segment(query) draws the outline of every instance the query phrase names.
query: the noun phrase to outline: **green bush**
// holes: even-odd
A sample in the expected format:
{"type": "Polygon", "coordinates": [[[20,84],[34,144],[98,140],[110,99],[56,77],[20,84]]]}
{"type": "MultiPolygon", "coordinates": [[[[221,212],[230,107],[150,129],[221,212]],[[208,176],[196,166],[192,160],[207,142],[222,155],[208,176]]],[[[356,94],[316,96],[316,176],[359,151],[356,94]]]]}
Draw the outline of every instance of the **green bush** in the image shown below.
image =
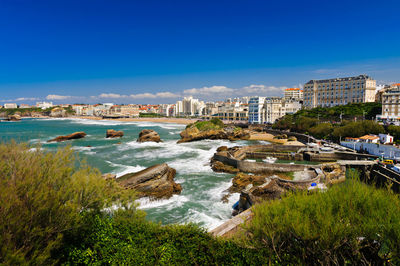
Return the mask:
{"type": "Polygon", "coordinates": [[[328,191],[324,192],[308,194],[304,192],[289,194],[280,200],[268,201],[254,207],[254,218],[246,228],[246,232],[249,237],[246,241],[248,245],[258,249],[267,250],[269,254],[277,256],[281,264],[323,264],[328,265],[335,264],[339,265],[350,264],[382,264],[390,261],[394,264],[400,263],[400,197],[385,189],[378,189],[360,182],[356,179],[348,179],[345,183],[331,187],[328,191]]]}
{"type": "Polygon", "coordinates": [[[143,265],[262,265],[267,259],[262,252],[243,247],[231,241],[216,239],[202,229],[194,225],[173,225],[163,226],[159,224],[146,221],[143,217],[139,217],[134,213],[127,211],[117,211],[113,216],[99,215],[90,215],[85,217],[87,228],[68,236],[64,252],[64,263],[69,265],[84,264],[143,265]]]}
{"type": "Polygon", "coordinates": [[[324,139],[328,137],[333,131],[333,125],[330,123],[322,123],[312,127],[308,130],[311,135],[319,139],[324,139]]]}
{"type": "Polygon", "coordinates": [[[369,120],[364,120],[366,121],[352,122],[348,123],[340,127],[335,128],[332,134],[336,139],[347,137],[360,137],[364,135],[371,134],[375,134],[384,133],[385,131],[384,127],[373,121],[369,120]]]}
{"type": "Polygon", "coordinates": [[[82,226],[81,214],[87,212],[97,212],[115,204],[128,207],[128,203],[133,201],[134,196],[132,191],[123,189],[113,181],[105,181],[98,170],[91,168],[82,162],[77,166],[77,157],[71,148],[62,149],[55,153],[44,152],[39,148],[13,143],[0,144],[0,263],[15,264],[47,264],[57,262],[52,259],[51,253],[62,245],[62,240],[65,233],[71,230],[82,226]]]}
{"type": "Polygon", "coordinates": [[[212,130],[216,130],[223,129],[225,126],[223,122],[219,119],[218,118],[214,118],[209,121],[198,121],[194,123],[194,127],[195,126],[201,131],[212,130]]]}

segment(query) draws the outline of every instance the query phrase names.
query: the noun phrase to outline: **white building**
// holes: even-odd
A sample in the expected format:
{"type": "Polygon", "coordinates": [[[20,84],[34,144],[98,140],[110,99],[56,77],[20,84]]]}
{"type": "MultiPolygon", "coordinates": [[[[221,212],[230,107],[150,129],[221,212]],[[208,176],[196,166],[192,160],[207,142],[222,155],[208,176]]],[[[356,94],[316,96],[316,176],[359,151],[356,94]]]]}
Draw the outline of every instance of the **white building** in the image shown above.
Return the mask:
{"type": "Polygon", "coordinates": [[[263,108],[265,100],[265,97],[260,97],[256,96],[254,97],[250,97],[249,102],[249,106],[248,104],[249,109],[248,114],[249,119],[248,120],[250,124],[260,124],[264,123],[264,108],[263,108]]]}
{"type": "Polygon", "coordinates": [[[395,125],[399,125],[400,119],[400,83],[396,83],[398,84],[392,84],[389,88],[389,86],[383,90],[381,97],[382,106],[382,110],[381,115],[377,115],[377,120],[384,121],[395,124],[395,125]]]}
{"type": "Polygon", "coordinates": [[[5,103],[4,106],[5,109],[13,109],[18,108],[17,104],[15,103],[5,103]]]}
{"type": "Polygon", "coordinates": [[[37,108],[45,109],[53,107],[53,103],[51,102],[37,102],[36,105],[37,108]]]}
{"type": "Polygon", "coordinates": [[[274,123],[274,122],[287,114],[293,114],[300,110],[301,110],[302,107],[301,102],[289,99],[287,101],[285,98],[275,97],[270,97],[265,99],[264,106],[264,113],[265,115],[264,122],[269,123],[274,123]]]}
{"type": "Polygon", "coordinates": [[[203,101],[199,101],[198,99],[194,99],[191,95],[190,97],[184,97],[183,102],[182,100],[183,111],[183,115],[195,116],[202,115],[205,105],[203,101]]]}
{"type": "Polygon", "coordinates": [[[286,88],[284,92],[284,98],[287,100],[303,101],[303,90],[299,88],[286,88]]]}
{"type": "Polygon", "coordinates": [[[380,142],[383,144],[388,144],[393,143],[394,139],[394,137],[388,134],[384,134],[380,133],[379,136],[380,142]]]}

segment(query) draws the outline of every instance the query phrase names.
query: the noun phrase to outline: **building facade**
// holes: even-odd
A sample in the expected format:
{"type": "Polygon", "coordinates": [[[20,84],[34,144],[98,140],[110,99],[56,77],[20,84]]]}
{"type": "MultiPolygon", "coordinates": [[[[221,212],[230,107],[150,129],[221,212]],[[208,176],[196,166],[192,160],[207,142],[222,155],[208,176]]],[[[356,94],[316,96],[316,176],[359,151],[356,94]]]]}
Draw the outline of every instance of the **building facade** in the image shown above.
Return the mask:
{"type": "Polygon", "coordinates": [[[13,109],[18,108],[17,104],[15,103],[5,103],[4,106],[5,109],[13,109]]]}
{"type": "Polygon", "coordinates": [[[302,106],[301,102],[299,101],[277,97],[270,97],[265,99],[264,106],[264,116],[265,114],[264,121],[266,123],[274,123],[274,122],[287,114],[293,114],[300,110],[301,110],[302,106]]]}
{"type": "Polygon", "coordinates": [[[376,80],[374,80],[370,77],[366,75],[358,75],[360,76],[352,77],[340,78],[321,80],[311,80],[304,85],[304,107],[308,108],[321,107],[328,107],[340,105],[344,105],[350,103],[358,103],[373,102],[375,101],[376,85],[376,80]]]}
{"type": "Polygon", "coordinates": [[[254,97],[250,97],[248,107],[249,107],[248,114],[248,120],[250,124],[260,124],[264,123],[264,116],[265,118],[264,111],[264,107],[265,97],[260,97],[256,96],[254,97]]]}
{"type": "Polygon", "coordinates": [[[286,100],[290,100],[301,101],[303,100],[303,90],[299,88],[286,88],[284,92],[284,97],[286,100]]]}
{"type": "Polygon", "coordinates": [[[400,83],[397,83],[392,85],[383,92],[381,96],[382,106],[382,114],[377,116],[377,120],[391,123],[392,122],[397,125],[399,125],[400,119],[400,83]]]}

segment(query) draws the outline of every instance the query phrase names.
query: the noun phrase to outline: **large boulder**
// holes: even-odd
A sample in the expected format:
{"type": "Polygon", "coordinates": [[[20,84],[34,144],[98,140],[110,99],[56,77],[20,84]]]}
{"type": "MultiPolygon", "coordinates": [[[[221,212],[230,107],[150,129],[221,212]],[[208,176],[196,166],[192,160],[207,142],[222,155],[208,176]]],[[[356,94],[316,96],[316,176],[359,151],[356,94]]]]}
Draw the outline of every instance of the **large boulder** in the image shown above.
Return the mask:
{"type": "Polygon", "coordinates": [[[121,185],[127,188],[134,189],[139,193],[138,197],[163,198],[168,198],[175,194],[179,194],[182,189],[181,184],[175,183],[174,178],[176,173],[175,169],[171,168],[165,163],[152,166],[136,173],[130,173],[117,178],[117,182],[121,185]]]}
{"type": "Polygon", "coordinates": [[[139,133],[139,137],[137,140],[137,142],[162,142],[162,141],[159,135],[156,131],[148,129],[144,129],[139,133]]]}
{"type": "Polygon", "coordinates": [[[222,129],[199,130],[194,123],[188,127],[180,133],[181,139],[177,142],[180,143],[189,142],[206,139],[226,139],[231,140],[250,139],[250,131],[237,127],[232,126],[228,126],[222,129]]]}
{"type": "Polygon", "coordinates": [[[110,129],[106,131],[106,138],[115,138],[124,136],[124,132],[122,131],[116,131],[112,129],[110,129]]]}
{"type": "Polygon", "coordinates": [[[59,136],[53,139],[46,141],[49,142],[60,142],[69,140],[76,139],[84,138],[87,134],[84,132],[76,132],[69,135],[63,136],[59,136]]]}
{"type": "Polygon", "coordinates": [[[9,115],[7,120],[10,121],[19,121],[21,120],[21,116],[17,114],[13,114],[15,115],[9,115]]]}
{"type": "Polygon", "coordinates": [[[66,117],[66,111],[65,109],[60,107],[57,107],[52,109],[49,115],[51,117],[66,117]]]}

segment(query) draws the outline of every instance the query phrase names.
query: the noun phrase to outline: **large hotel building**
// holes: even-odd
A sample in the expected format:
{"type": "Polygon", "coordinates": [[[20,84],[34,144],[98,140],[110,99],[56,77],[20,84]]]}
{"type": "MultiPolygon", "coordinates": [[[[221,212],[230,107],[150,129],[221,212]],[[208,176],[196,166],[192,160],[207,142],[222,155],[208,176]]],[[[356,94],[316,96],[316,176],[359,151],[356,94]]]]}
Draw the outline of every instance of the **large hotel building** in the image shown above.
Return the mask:
{"type": "Polygon", "coordinates": [[[303,105],[307,108],[313,108],[318,106],[323,107],[329,107],[338,105],[342,105],[350,103],[355,103],[374,102],[375,100],[376,80],[374,80],[370,77],[366,75],[358,75],[360,76],[352,77],[340,78],[321,80],[311,80],[304,85],[304,100],[303,105]]]}

